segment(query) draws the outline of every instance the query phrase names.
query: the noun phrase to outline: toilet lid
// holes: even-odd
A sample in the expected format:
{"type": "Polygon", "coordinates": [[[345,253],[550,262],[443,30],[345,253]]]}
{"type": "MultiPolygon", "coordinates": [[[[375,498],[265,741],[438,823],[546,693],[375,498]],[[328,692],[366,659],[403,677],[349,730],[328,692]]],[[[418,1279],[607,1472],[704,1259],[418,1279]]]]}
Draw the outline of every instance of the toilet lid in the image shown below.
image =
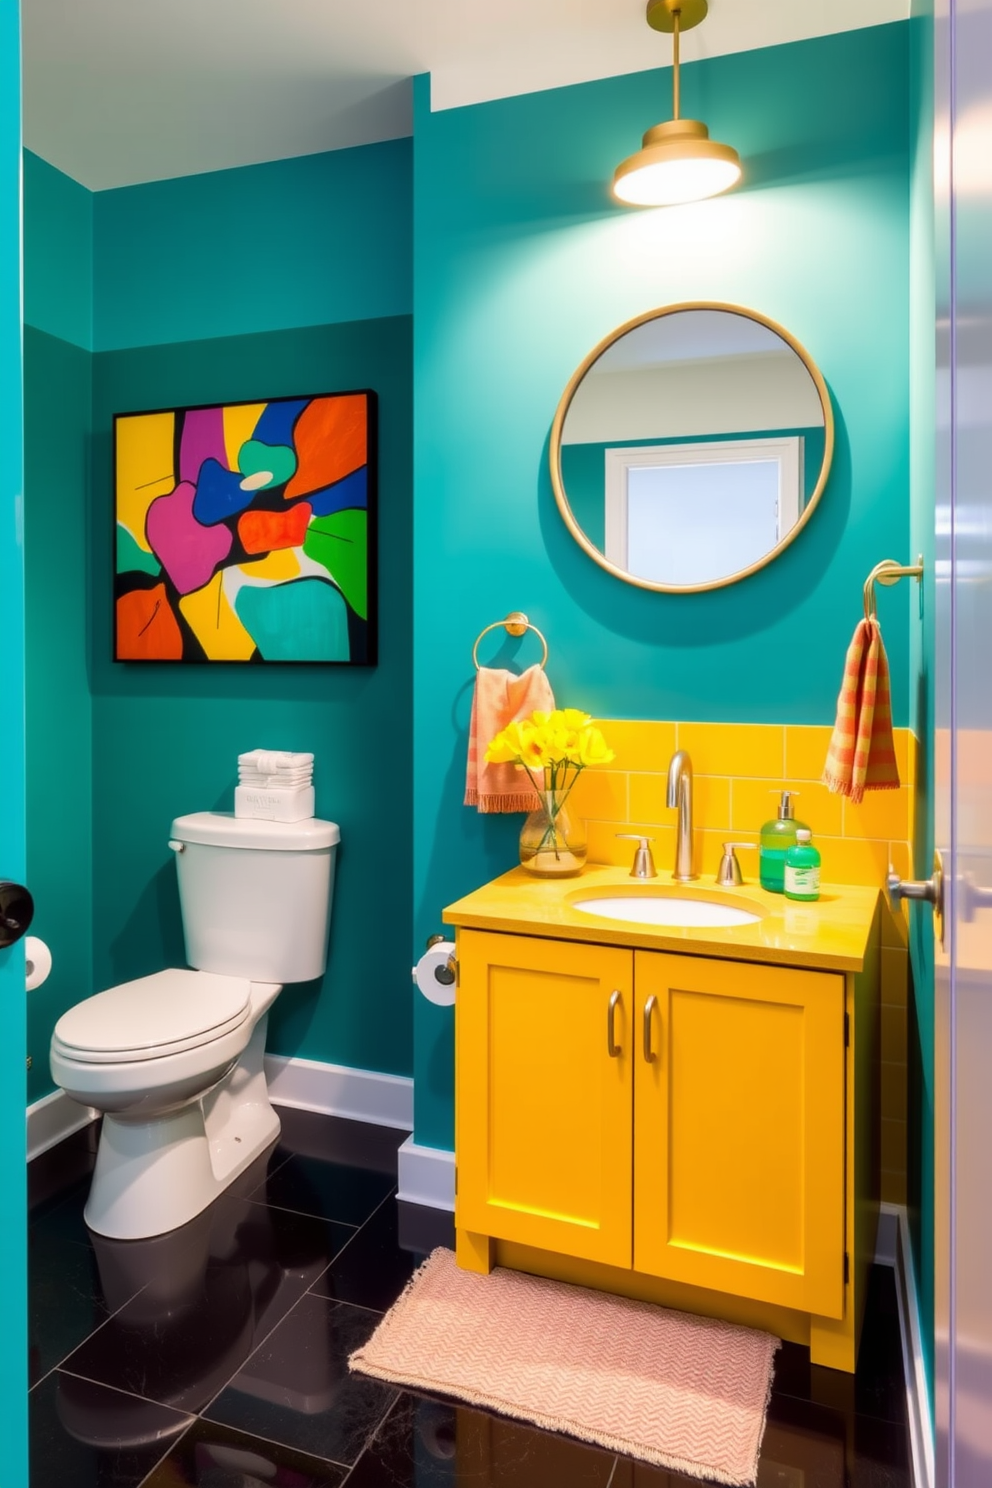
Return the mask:
{"type": "Polygon", "coordinates": [[[220,1037],[242,1024],[249,1016],[250,980],[185,969],[171,969],[115,986],[80,1002],[58,1019],[52,1040],[74,1058],[89,1062],[121,1062],[176,1053],[220,1037]]]}

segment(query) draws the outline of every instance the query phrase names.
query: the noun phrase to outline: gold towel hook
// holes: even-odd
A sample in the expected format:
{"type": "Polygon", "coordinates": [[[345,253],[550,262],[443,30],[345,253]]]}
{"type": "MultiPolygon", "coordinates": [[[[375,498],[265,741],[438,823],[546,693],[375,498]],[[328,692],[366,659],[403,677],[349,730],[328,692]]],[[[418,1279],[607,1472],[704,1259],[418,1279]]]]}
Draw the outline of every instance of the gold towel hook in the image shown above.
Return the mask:
{"type": "Polygon", "coordinates": [[[876,582],[885,586],[891,586],[903,577],[912,577],[921,582],[924,571],[924,559],[921,553],[915,565],[902,565],[891,559],[883,560],[874,567],[865,581],[863,595],[865,621],[877,619],[877,607],[875,591],[876,582]]]}
{"type": "Polygon", "coordinates": [[[504,628],[509,635],[516,637],[522,636],[528,631],[533,631],[542,644],[543,654],[540,663],[541,669],[545,667],[549,653],[548,645],[544,635],[537,627],[529,622],[527,615],[522,612],[510,612],[505,619],[486,626],[480,633],[473,648],[472,658],[475,669],[479,670],[478,652],[479,644],[486,634],[497,628],[504,628]]]}

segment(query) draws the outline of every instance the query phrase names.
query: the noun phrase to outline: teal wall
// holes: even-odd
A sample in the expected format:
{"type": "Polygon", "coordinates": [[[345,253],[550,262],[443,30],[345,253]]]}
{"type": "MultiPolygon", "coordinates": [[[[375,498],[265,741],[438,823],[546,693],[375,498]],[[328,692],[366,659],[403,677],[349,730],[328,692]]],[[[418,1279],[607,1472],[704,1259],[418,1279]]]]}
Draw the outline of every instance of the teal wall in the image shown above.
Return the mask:
{"type": "Polygon", "coordinates": [[[53,951],[51,977],[27,997],[27,1046],[32,1058],[27,1099],[34,1100],[52,1089],[47,1052],[52,1028],[63,1011],[93,991],[92,719],[89,679],[89,448],[91,405],[92,280],[92,194],[36,156],[24,152],[24,335],[25,577],[28,878],[37,903],[35,931],[53,951]]]}
{"type": "Polygon", "coordinates": [[[322,986],[285,990],[272,1011],[269,1051],[401,1074],[411,1073],[410,965],[412,876],[409,783],[411,695],[411,328],[409,315],[99,353],[94,357],[92,620],[95,981],[101,987],[185,962],[173,855],[166,846],[173,816],[202,809],[232,810],[238,753],[255,747],[313,751],[318,813],[341,827],[329,963],[322,986]],[[376,668],[124,665],[111,662],[112,415],[117,411],[324,391],[371,386],[379,395],[380,659],[376,668]]]}
{"type": "MultiPolygon", "coordinates": [[[[910,405],[911,418],[910,551],[923,554],[925,566],[922,623],[911,625],[910,676],[916,682],[910,696],[910,721],[920,745],[916,804],[915,878],[930,877],[934,844],[935,799],[933,746],[935,718],[935,431],[936,409],[935,366],[935,233],[932,171],[934,107],[933,78],[933,0],[914,0],[910,31],[911,122],[910,311],[911,358],[910,405]]],[[[908,1022],[908,1202],[920,1297],[921,1323],[931,1391],[933,1387],[934,1290],[934,949],[929,914],[913,913],[911,920],[911,997],[908,1022]]]]}
{"type": "MultiPolygon", "coordinates": [[[[481,627],[520,607],[546,632],[552,652],[548,670],[560,702],[607,716],[831,723],[845,650],[860,610],[863,579],[876,561],[908,552],[908,25],[900,23],[694,63],[683,70],[683,109],[741,150],[748,185],[727,197],[678,209],[636,212],[613,205],[606,189],[615,165],[662,114],[668,79],[651,72],[431,114],[427,79],[416,80],[414,151],[415,490],[414,821],[416,939],[439,927],[445,904],[514,862],[519,817],[482,817],[461,807],[474,640],[481,627]],[[592,563],[570,538],[554,505],[547,470],[548,433],[557,402],[573,369],[609,329],[654,305],[709,298],[751,306],[788,327],[813,354],[830,387],[838,419],[834,472],[814,520],[777,562],[736,587],[678,598],[624,586],[592,563]]],[[[452,1144],[452,1014],[416,999],[416,1139],[443,1148],[452,1144]]],[[[909,722],[907,585],[881,601],[898,724],[909,722]]],[[[502,652],[530,659],[525,643],[502,652]]]]}
{"type": "Polygon", "coordinates": [[[411,193],[411,141],[401,140],[101,192],[95,196],[94,319],[96,350],[108,350],[408,314],[412,299],[410,235],[411,193]]]}
{"type": "Polygon", "coordinates": [[[52,1030],[60,1014],[93,991],[92,707],[88,675],[90,620],[88,469],[91,398],[91,355],[85,349],[27,325],[24,334],[25,435],[25,567],[28,873],[36,904],[35,933],[51,948],[53,963],[49,980],[28,995],[29,1101],[52,1090],[47,1053],[52,1030]]]}
{"type": "Polygon", "coordinates": [[[26,149],[23,153],[24,230],[24,323],[80,347],[93,348],[93,193],[26,149]]]}
{"type": "Polygon", "coordinates": [[[410,811],[412,510],[411,142],[398,141],[93,195],[34,156],[25,158],[28,329],[26,348],[29,867],[39,901],[39,932],[53,946],[53,977],[31,997],[32,1100],[52,1089],[46,1055],[52,1026],[64,1009],[97,988],[184,961],[174,865],[165,845],[173,815],[203,808],[232,809],[237,753],[256,746],[314,750],[318,812],[339,822],[342,830],[329,966],[323,985],[286,990],[272,1014],[268,1048],[275,1052],[408,1075],[413,1068],[409,968],[412,856],[410,811]],[[380,662],[377,668],[114,665],[111,661],[111,419],[116,411],[366,386],[380,394],[380,662]]]}

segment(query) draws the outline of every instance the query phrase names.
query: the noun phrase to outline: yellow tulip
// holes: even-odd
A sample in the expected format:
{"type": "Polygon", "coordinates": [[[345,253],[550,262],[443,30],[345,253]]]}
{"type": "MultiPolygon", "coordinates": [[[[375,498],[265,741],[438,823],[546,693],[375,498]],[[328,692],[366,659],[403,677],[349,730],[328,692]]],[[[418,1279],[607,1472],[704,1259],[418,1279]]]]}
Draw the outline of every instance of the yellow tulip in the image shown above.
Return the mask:
{"type": "Polygon", "coordinates": [[[531,770],[542,769],[551,762],[546,746],[546,741],[542,729],[527,725],[523,725],[521,729],[521,748],[519,758],[524,767],[531,770]]]}
{"type": "Polygon", "coordinates": [[[519,760],[523,747],[521,731],[525,726],[519,722],[513,722],[501,731],[491,742],[487,749],[485,757],[487,763],[504,763],[519,760]]]}
{"type": "Polygon", "coordinates": [[[561,713],[561,720],[564,726],[571,730],[579,730],[584,728],[591,722],[590,715],[576,709],[563,709],[561,713]]]}
{"type": "Polygon", "coordinates": [[[615,759],[615,752],[609,749],[600,730],[591,725],[582,730],[579,736],[579,758],[583,767],[608,764],[615,759]]]}
{"type": "Polygon", "coordinates": [[[485,754],[485,763],[507,763],[517,758],[516,752],[508,742],[505,729],[489,744],[485,754]]]}

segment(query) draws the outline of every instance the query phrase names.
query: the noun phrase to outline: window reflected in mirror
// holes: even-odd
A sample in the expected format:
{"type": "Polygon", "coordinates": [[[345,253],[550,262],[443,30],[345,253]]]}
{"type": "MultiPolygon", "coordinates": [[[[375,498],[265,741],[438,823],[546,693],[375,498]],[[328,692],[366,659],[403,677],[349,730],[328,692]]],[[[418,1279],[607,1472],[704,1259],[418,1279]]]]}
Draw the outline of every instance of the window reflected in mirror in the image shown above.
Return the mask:
{"type": "Polygon", "coordinates": [[[832,414],[823,379],[800,346],[779,328],[748,311],[716,306],[662,310],[620,329],[590,356],[570,383],[556,417],[552,440],[552,476],[559,505],[573,534],[602,566],[640,586],[674,590],[718,587],[761,567],[797,534],[824,487],[832,444],[832,414]]]}

